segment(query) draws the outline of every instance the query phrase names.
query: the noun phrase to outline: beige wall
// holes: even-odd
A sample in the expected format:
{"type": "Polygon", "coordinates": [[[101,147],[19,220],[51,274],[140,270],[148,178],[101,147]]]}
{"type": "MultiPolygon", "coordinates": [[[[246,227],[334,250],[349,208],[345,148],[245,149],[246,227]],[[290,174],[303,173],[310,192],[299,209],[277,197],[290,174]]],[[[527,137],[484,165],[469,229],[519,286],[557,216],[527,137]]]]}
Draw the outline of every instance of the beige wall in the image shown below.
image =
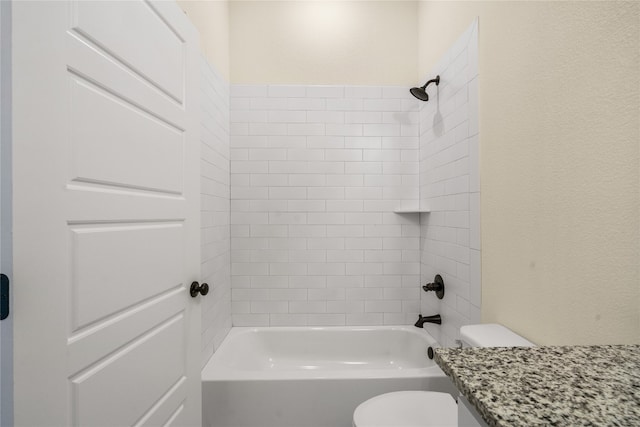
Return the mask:
{"type": "Polygon", "coordinates": [[[213,64],[226,80],[230,81],[229,66],[229,4],[228,0],[177,0],[178,4],[187,15],[199,32],[201,47],[208,61],[213,64]]]}
{"type": "Polygon", "coordinates": [[[417,62],[417,1],[350,1],[310,0],[306,1],[231,1],[230,6],[230,46],[232,83],[255,84],[304,84],[415,85],[417,62]]]}
{"type": "Polygon", "coordinates": [[[501,322],[539,344],[640,343],[640,280],[639,273],[640,219],[639,204],[640,99],[639,92],[640,61],[640,3],[600,2],[421,2],[419,9],[419,75],[423,81],[432,65],[475,17],[479,16],[479,79],[482,260],[482,321],[501,322]]]}

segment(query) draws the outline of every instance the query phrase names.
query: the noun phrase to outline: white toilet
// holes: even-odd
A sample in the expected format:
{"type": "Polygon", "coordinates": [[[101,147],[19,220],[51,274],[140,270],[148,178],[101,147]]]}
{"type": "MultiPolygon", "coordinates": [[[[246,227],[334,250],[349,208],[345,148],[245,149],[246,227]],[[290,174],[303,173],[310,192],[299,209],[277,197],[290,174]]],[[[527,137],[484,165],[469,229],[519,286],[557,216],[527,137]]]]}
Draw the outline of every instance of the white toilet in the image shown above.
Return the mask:
{"type": "MultiPolygon", "coordinates": [[[[458,416],[458,410],[456,402],[450,394],[437,392],[423,391],[402,391],[388,393],[376,396],[360,404],[353,413],[353,427],[434,427],[457,426],[458,416]]],[[[460,330],[460,336],[464,347],[493,347],[534,346],[534,344],[505,327],[498,324],[463,325],[460,330]]]]}

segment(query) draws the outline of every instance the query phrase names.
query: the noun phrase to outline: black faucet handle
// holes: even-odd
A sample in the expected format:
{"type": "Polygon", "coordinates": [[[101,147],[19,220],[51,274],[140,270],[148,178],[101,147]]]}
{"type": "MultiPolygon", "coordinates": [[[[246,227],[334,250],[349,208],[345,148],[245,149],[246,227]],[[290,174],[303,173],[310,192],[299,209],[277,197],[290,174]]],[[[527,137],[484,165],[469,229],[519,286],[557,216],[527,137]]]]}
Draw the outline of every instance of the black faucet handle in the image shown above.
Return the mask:
{"type": "Polygon", "coordinates": [[[442,299],[444,297],[445,289],[444,282],[440,274],[435,276],[433,283],[429,283],[423,286],[422,287],[425,292],[431,291],[435,291],[438,299],[442,299]]]}

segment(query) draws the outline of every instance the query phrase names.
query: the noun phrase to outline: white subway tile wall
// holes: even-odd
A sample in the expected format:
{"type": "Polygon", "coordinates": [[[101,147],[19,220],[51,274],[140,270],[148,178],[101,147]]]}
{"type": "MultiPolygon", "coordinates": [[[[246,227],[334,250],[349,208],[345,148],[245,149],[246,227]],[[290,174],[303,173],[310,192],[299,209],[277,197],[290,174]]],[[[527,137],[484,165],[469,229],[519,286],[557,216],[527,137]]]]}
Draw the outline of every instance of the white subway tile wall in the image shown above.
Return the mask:
{"type": "Polygon", "coordinates": [[[202,319],[202,363],[205,364],[227,334],[231,327],[231,288],[230,267],[231,263],[230,240],[230,161],[229,138],[229,85],[219,73],[202,58],[201,63],[201,204],[201,280],[210,285],[210,292],[206,297],[200,299],[202,319]]]}
{"type": "Polygon", "coordinates": [[[422,284],[431,282],[437,273],[443,276],[446,290],[444,300],[438,300],[433,292],[421,293],[421,310],[423,315],[441,314],[443,322],[441,326],[426,324],[426,329],[444,346],[452,346],[458,337],[460,325],[480,322],[481,286],[480,261],[480,198],[478,145],[479,141],[477,89],[478,73],[477,55],[478,43],[478,24],[477,19],[471,26],[444,55],[425,80],[440,75],[440,86],[429,85],[428,91],[431,100],[420,105],[419,121],[420,125],[420,155],[419,159],[420,206],[432,212],[421,214],[421,268],[422,284]]]}
{"type": "Polygon", "coordinates": [[[419,215],[393,214],[394,209],[419,203],[419,128],[418,103],[405,87],[306,86],[231,85],[231,255],[233,326],[288,325],[372,325],[413,323],[418,316],[420,296],[420,232],[419,215]]]}

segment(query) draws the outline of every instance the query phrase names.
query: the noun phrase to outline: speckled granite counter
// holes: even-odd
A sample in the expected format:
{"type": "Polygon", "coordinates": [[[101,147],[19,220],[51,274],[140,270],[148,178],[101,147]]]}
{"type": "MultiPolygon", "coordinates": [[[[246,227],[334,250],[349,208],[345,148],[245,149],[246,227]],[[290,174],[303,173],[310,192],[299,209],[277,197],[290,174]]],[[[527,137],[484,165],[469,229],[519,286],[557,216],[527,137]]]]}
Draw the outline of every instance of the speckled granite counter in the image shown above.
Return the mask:
{"type": "Polygon", "coordinates": [[[640,345],[628,345],[608,346],[592,346],[492,348],[436,349],[435,358],[437,363],[490,426],[531,426],[542,425],[565,426],[640,426],[640,345]]]}

